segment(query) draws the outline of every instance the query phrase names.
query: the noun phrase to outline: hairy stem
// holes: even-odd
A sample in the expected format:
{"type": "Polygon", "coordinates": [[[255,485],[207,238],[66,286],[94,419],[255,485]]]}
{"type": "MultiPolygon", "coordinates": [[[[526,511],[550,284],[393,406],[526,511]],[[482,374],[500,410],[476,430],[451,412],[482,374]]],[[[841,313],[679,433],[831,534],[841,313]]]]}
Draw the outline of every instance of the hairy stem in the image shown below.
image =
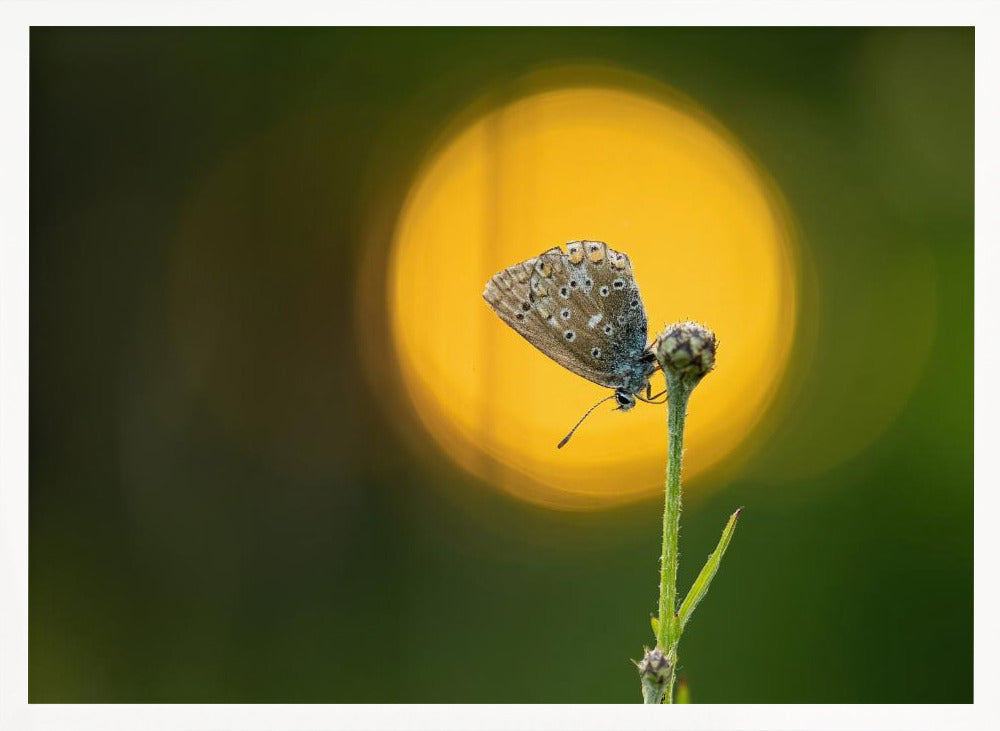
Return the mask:
{"type": "MultiPolygon", "coordinates": [[[[660,701],[663,703],[672,704],[674,701],[674,692],[675,674],[672,674],[669,679],[664,695],[664,699],[660,701]]],[[[674,662],[675,664],[677,660],[676,654],[673,654],[674,662]]]]}
{"type": "MultiPolygon", "coordinates": [[[[679,554],[678,549],[681,506],[681,472],[684,428],[687,404],[690,393],[680,379],[668,377],[668,460],[666,473],[665,500],[661,562],[658,629],[657,634],[657,646],[676,662],[676,645],[680,629],[676,614],[677,608],[677,592],[676,583],[679,554]]],[[[673,703],[673,674],[665,693],[667,703],[673,703]]]]}
{"type": "Polygon", "coordinates": [[[700,575],[694,591],[679,609],[677,589],[678,550],[681,506],[681,481],[684,431],[688,400],[694,388],[714,368],[717,344],[714,333],[696,322],[682,322],[668,327],[658,336],[652,348],[666,381],[667,389],[668,457],[665,481],[665,492],[658,614],[651,622],[656,639],[656,647],[645,652],[642,662],[637,663],[645,703],[674,703],[674,685],[677,672],[678,646],[684,623],[703,596],[712,580],[735,524],[735,516],[717,549],[700,575]]]}

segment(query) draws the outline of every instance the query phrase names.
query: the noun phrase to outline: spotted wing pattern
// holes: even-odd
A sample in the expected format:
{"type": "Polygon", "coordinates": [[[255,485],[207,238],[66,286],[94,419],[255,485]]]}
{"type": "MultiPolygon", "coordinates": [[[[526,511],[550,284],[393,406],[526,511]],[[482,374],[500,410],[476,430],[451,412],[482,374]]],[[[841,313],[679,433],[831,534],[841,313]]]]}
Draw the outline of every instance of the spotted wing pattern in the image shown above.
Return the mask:
{"type": "Polygon", "coordinates": [[[576,241],[567,244],[565,253],[557,247],[499,272],[487,282],[483,297],[500,318],[541,351],[571,371],[602,386],[633,390],[639,385],[633,380],[647,340],[647,320],[628,256],[596,241],[576,241]]]}

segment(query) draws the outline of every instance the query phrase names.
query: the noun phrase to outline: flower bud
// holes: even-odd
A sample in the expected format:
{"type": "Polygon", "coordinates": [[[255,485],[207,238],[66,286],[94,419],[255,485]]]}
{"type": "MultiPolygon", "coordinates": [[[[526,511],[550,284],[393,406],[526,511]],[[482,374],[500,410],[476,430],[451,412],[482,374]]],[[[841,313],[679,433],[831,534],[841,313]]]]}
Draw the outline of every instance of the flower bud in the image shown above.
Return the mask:
{"type": "Polygon", "coordinates": [[[666,685],[670,679],[672,672],[672,666],[669,657],[657,647],[647,651],[643,658],[637,665],[641,679],[655,685],[666,685]]]}
{"type": "Polygon", "coordinates": [[[695,322],[682,322],[667,327],[657,338],[655,345],[656,356],[669,380],[672,375],[690,388],[697,384],[715,365],[717,343],[715,335],[712,331],[695,322]]]}

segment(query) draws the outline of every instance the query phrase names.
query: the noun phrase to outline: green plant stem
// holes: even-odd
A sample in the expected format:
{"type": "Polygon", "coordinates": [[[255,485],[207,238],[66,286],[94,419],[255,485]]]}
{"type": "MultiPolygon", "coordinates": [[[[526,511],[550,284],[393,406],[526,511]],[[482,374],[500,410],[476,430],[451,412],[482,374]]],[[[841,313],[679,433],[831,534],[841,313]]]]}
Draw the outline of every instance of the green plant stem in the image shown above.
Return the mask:
{"type": "MultiPolygon", "coordinates": [[[[676,673],[670,675],[664,694],[664,698],[659,702],[664,703],[673,704],[674,700],[674,688],[676,673]]],[[[671,655],[673,659],[672,661],[676,667],[677,658],[676,654],[671,655]]]]}
{"type": "MultiPolygon", "coordinates": [[[[678,549],[681,506],[681,473],[684,427],[688,400],[691,391],[679,380],[668,375],[668,459],[665,484],[665,502],[662,545],[657,646],[664,652],[670,655],[676,668],[676,647],[680,630],[677,618],[677,594],[676,583],[679,554],[678,549]]],[[[667,686],[665,696],[667,704],[673,702],[674,672],[667,686]]]]}

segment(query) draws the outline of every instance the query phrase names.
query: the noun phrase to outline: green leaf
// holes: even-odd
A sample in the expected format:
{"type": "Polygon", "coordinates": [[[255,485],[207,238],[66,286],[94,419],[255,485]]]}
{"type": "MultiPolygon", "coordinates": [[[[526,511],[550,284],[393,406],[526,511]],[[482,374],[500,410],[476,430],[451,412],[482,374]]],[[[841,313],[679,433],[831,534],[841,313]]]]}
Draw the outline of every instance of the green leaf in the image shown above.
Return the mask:
{"type": "Polygon", "coordinates": [[[715,551],[710,555],[688,594],[683,601],[678,613],[679,625],[679,633],[683,631],[694,610],[707,593],[709,587],[716,573],[735,530],[736,524],[742,510],[740,507],[730,518],[723,532],[715,551]]]}
{"type": "Polygon", "coordinates": [[[659,621],[655,615],[651,615],[650,620],[652,629],[654,636],[654,638],[658,637],[659,627],[659,621]]]}

